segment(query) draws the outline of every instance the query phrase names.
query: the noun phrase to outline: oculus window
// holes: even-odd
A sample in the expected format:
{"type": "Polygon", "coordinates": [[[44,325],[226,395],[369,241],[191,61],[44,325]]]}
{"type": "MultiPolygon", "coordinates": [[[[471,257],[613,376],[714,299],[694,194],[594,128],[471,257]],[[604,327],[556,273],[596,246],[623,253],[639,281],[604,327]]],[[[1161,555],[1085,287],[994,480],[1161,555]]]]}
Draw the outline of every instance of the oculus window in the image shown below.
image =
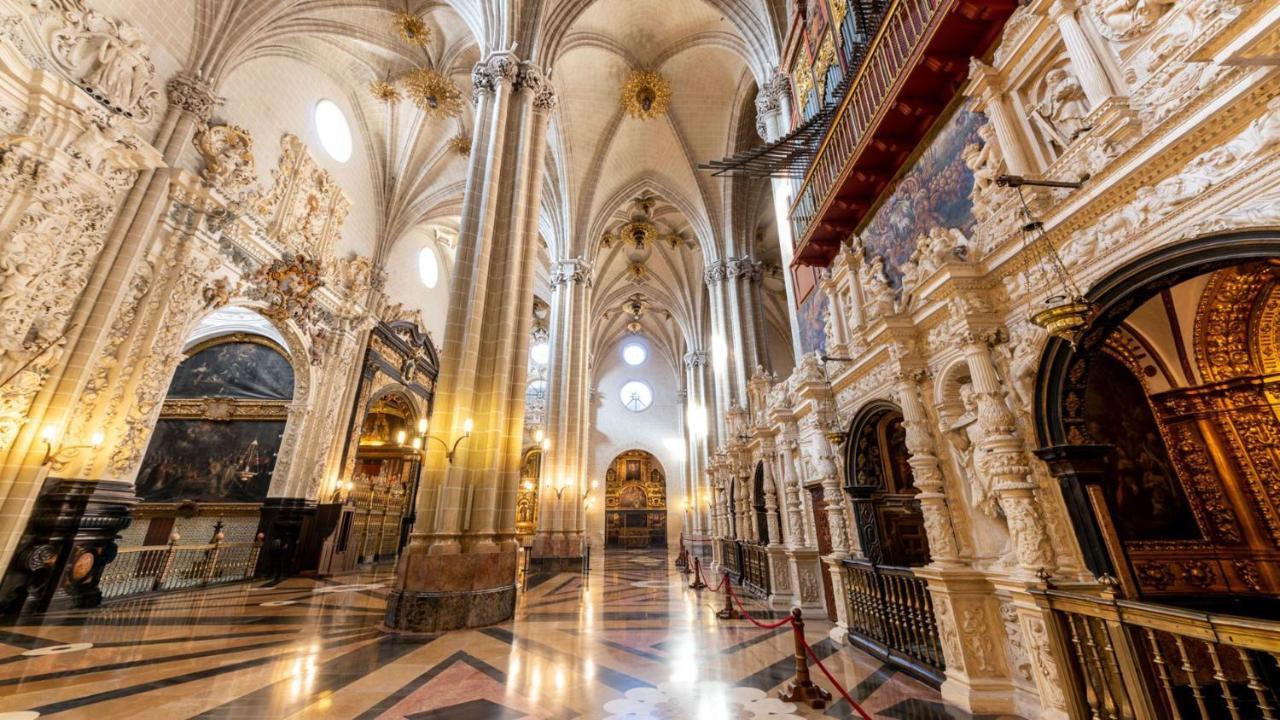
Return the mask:
{"type": "Polygon", "coordinates": [[[624,345],[622,349],[622,355],[624,362],[631,366],[638,366],[642,364],[646,361],[648,352],[644,344],[634,341],[624,345]]]}
{"type": "Polygon", "coordinates": [[[633,380],[626,383],[622,386],[619,396],[620,400],[628,410],[638,413],[648,409],[653,404],[653,392],[651,387],[645,382],[633,380]]]}
{"type": "Polygon", "coordinates": [[[314,109],[314,118],[315,128],[323,148],[330,157],[339,162],[345,163],[352,157],[353,141],[350,126],[342,110],[332,100],[324,99],[318,102],[314,109]]]}

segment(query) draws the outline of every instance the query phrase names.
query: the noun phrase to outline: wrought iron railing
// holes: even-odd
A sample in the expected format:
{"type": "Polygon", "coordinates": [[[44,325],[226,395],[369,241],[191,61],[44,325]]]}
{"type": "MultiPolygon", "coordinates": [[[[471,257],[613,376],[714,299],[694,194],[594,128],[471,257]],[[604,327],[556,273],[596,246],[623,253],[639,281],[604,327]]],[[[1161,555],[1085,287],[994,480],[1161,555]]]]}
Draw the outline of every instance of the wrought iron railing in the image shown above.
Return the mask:
{"type": "Polygon", "coordinates": [[[828,200],[846,165],[852,161],[876,119],[886,110],[886,98],[911,66],[910,61],[938,12],[950,0],[897,0],[886,12],[859,68],[852,71],[851,84],[794,199],[791,214],[793,237],[802,242],[815,216],[828,200]]]}
{"type": "Polygon", "coordinates": [[[1280,715],[1280,623],[1270,621],[1055,590],[1034,591],[1054,613],[1059,640],[1072,664],[1070,695],[1074,704],[1073,717],[1139,720],[1158,718],[1215,720],[1219,718],[1276,720],[1280,715]]]}
{"type": "Polygon", "coordinates": [[[729,572],[734,582],[740,582],[742,577],[742,564],[739,549],[739,543],[733,539],[725,538],[719,538],[722,567],[729,572]]]}
{"type": "Polygon", "coordinates": [[[261,542],[215,542],[209,544],[181,546],[176,544],[143,546],[119,549],[115,559],[104,570],[98,586],[105,600],[153,592],[190,588],[238,581],[251,578],[254,574],[261,548],[261,542]]]}
{"type": "Polygon", "coordinates": [[[738,541],[741,550],[742,568],[741,586],[749,593],[759,597],[767,597],[771,590],[769,560],[767,548],[763,545],[738,541]]]}
{"type": "Polygon", "coordinates": [[[915,576],[910,568],[877,565],[862,559],[844,560],[846,595],[850,639],[881,659],[931,682],[941,683],[945,666],[930,594],[925,580],[915,576]]]}

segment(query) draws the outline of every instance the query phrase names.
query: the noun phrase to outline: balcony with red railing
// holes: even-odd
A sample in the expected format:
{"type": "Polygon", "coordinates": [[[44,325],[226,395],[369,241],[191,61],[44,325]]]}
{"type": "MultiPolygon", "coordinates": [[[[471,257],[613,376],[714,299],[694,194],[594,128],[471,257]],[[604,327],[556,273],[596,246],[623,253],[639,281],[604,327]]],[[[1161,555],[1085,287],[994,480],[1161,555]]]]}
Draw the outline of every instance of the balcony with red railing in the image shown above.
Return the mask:
{"type": "Polygon", "coordinates": [[[971,58],[984,56],[998,40],[1006,21],[1018,5],[1017,0],[894,0],[886,9],[859,66],[849,69],[848,87],[797,190],[789,216],[796,241],[795,265],[827,266],[835,256],[844,238],[861,226],[893,180],[956,99],[966,81],[971,58]]]}

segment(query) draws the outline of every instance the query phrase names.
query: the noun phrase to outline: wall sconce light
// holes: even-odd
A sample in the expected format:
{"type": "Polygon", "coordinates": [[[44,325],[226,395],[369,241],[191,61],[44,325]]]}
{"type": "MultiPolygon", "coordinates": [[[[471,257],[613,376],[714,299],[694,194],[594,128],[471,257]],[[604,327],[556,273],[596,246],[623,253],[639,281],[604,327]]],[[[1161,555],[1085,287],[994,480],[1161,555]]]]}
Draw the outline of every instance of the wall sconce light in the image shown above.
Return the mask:
{"type": "Polygon", "coordinates": [[[450,464],[454,463],[455,454],[461,442],[466,439],[469,438],[474,428],[474,424],[472,418],[467,418],[463,424],[464,434],[456,439],[451,446],[444,440],[436,436],[426,434],[427,428],[427,424],[425,418],[419,421],[420,436],[422,440],[422,444],[425,445],[427,440],[434,440],[440,443],[445,450],[447,459],[450,464]]]}
{"type": "Polygon", "coordinates": [[[89,444],[67,446],[55,445],[59,438],[59,429],[53,425],[49,425],[42,429],[40,438],[46,447],[45,455],[40,464],[42,466],[54,463],[65,463],[64,453],[74,455],[76,451],[84,449],[92,449],[100,447],[105,441],[104,433],[96,430],[90,437],[89,444]]]}
{"type": "Polygon", "coordinates": [[[558,481],[554,488],[557,499],[561,498],[565,490],[569,488],[570,484],[569,478],[565,477],[561,477],[558,481]]]}
{"type": "Polygon", "coordinates": [[[404,446],[407,436],[406,432],[403,430],[398,430],[396,436],[396,441],[397,445],[404,446]]]}
{"type": "Polygon", "coordinates": [[[589,510],[593,502],[592,494],[599,486],[599,480],[592,480],[589,488],[585,494],[583,499],[584,505],[584,510],[589,510]]]}

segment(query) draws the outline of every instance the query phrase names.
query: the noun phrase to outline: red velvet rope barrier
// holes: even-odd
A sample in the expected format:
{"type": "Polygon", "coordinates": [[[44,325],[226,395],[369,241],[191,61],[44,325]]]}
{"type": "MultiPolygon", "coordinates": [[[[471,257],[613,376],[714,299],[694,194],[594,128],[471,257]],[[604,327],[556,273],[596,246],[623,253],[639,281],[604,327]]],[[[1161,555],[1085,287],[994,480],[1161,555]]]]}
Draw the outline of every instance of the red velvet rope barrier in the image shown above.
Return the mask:
{"type": "MultiPolygon", "coordinates": [[[[872,720],[871,716],[854,700],[821,661],[801,633],[797,633],[808,655],[818,667],[843,698],[859,715],[864,720],[872,720]]],[[[736,603],[742,616],[759,628],[765,630],[773,630],[788,624],[794,624],[792,616],[788,615],[776,623],[770,624],[759,622],[747,612],[742,601],[734,591],[730,577],[727,573],[722,576],[721,583],[711,591],[716,592],[727,583],[729,594],[736,603]]]]}
{"type": "MultiPolygon", "coordinates": [[[[757,627],[764,630],[771,630],[779,628],[792,622],[792,618],[789,614],[776,623],[770,624],[759,622],[747,612],[741,600],[733,590],[732,583],[729,583],[729,592],[739,609],[740,614],[757,627]]],[[[727,581],[729,576],[727,574],[724,579],[727,581]]]]}
{"type": "Polygon", "coordinates": [[[807,653],[839,693],[864,720],[872,720],[871,716],[858,704],[836,680],[817,656],[805,638],[801,637],[801,641],[807,653]]]}

